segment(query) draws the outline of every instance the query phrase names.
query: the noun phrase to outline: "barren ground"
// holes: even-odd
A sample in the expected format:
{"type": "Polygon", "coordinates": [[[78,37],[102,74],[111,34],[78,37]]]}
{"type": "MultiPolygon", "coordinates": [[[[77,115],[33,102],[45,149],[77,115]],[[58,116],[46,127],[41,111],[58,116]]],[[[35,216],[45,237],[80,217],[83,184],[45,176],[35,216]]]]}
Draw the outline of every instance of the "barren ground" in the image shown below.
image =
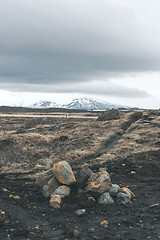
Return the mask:
{"type": "Polygon", "coordinates": [[[78,239],[126,239],[130,240],[147,239],[160,239],[160,180],[159,176],[160,164],[160,111],[144,111],[141,116],[137,116],[132,113],[122,113],[120,118],[116,120],[106,121],[96,121],[96,115],[84,114],[76,115],[76,117],[70,116],[66,121],[65,117],[36,114],[10,114],[0,116],[0,201],[0,211],[5,211],[5,215],[0,214],[0,232],[2,240],[41,239],[77,239],[74,233],[75,228],[79,233],[78,239]],[[95,171],[102,166],[106,167],[111,176],[112,183],[116,183],[122,186],[129,186],[136,196],[136,200],[128,205],[122,205],[114,204],[110,206],[102,206],[96,205],[94,208],[86,207],[86,215],[79,217],[75,215],[75,211],[83,207],[75,197],[73,189],[71,196],[65,200],[62,209],[58,210],[54,210],[48,206],[48,199],[44,199],[39,192],[35,190],[34,185],[35,177],[42,171],[50,169],[54,163],[61,160],[65,160],[70,163],[74,171],[87,162],[93,171],[95,171]],[[108,228],[99,227],[100,222],[105,219],[109,222],[108,228]],[[9,198],[10,194],[19,195],[20,199],[9,198]],[[6,193],[3,188],[8,190],[6,193]]]}

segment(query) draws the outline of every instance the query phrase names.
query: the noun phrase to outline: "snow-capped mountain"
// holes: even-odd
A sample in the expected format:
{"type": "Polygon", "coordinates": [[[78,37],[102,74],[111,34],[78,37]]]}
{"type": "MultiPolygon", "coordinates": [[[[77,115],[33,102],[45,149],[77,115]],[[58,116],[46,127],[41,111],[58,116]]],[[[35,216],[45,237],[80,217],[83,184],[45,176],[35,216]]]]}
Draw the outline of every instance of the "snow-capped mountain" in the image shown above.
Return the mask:
{"type": "Polygon", "coordinates": [[[40,101],[38,102],[37,102],[29,106],[29,107],[34,108],[57,108],[58,106],[55,102],[49,101],[40,101]]]}
{"type": "Polygon", "coordinates": [[[89,110],[104,110],[114,108],[118,108],[118,106],[116,105],[111,104],[107,103],[104,103],[93,99],[87,98],[79,98],[75,99],[69,103],[67,104],[65,104],[61,106],[62,108],[73,109],[77,109],[82,110],[80,109],[89,110]]]}
{"type": "Polygon", "coordinates": [[[83,97],[85,98],[79,98],[75,99],[70,102],[66,104],[57,104],[56,102],[47,100],[42,100],[38,102],[32,103],[34,104],[27,105],[22,102],[18,104],[18,103],[13,105],[13,106],[20,107],[39,108],[64,108],[69,109],[86,110],[100,110],[113,109],[111,108],[117,109],[123,107],[123,106],[112,104],[104,102],[101,102],[94,99],[83,97]]]}

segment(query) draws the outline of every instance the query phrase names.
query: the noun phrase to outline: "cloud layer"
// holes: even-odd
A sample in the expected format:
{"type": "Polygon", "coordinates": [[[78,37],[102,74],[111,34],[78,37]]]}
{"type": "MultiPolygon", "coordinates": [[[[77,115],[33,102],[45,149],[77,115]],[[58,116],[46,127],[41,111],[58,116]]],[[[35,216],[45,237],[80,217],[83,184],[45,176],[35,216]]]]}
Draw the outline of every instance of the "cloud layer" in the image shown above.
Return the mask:
{"type": "Polygon", "coordinates": [[[124,87],[111,83],[111,79],[123,75],[141,72],[156,71],[160,71],[160,50],[159,46],[160,38],[159,25],[160,19],[159,10],[160,4],[159,0],[153,0],[152,2],[148,0],[111,0],[44,0],[25,1],[17,0],[6,0],[1,3],[0,12],[0,87],[6,89],[23,91],[76,92],[92,92],[96,94],[106,94],[124,96],[147,96],[146,92],[134,88],[124,87]],[[95,84],[95,81],[100,82],[95,84]]]}

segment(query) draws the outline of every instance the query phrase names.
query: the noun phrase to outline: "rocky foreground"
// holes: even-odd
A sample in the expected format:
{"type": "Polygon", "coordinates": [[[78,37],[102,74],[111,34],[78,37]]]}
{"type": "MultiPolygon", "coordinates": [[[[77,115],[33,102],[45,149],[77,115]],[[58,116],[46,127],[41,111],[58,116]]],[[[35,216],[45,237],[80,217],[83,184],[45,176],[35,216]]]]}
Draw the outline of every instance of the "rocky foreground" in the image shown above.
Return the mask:
{"type": "MultiPolygon", "coordinates": [[[[75,195],[71,197],[73,197],[81,202],[81,205],[85,206],[85,205],[90,207],[95,205],[97,198],[97,203],[104,205],[108,204],[109,205],[114,203],[113,199],[119,204],[126,204],[131,202],[131,199],[135,199],[135,195],[126,187],[122,188],[116,184],[112,184],[109,173],[107,172],[105,168],[100,168],[98,172],[94,173],[86,164],[78,171],[77,171],[75,176],[70,165],[66,161],[62,161],[54,164],[53,169],[47,172],[40,175],[36,178],[35,185],[36,189],[41,192],[44,197],[50,197],[49,206],[55,209],[61,208],[63,198],[70,195],[70,193],[74,188],[75,195]]],[[[87,211],[85,209],[77,210],[80,216],[87,211]]]]}
{"type": "Polygon", "coordinates": [[[65,123],[58,120],[44,121],[39,123],[34,118],[34,123],[23,129],[24,119],[8,118],[1,118],[0,147],[0,178],[1,182],[0,191],[0,227],[1,239],[75,239],[133,239],[160,239],[160,193],[159,189],[160,183],[159,173],[160,169],[160,115],[158,111],[145,111],[141,113],[122,113],[113,119],[73,121],[65,123]],[[66,176],[60,167],[65,161],[69,166],[71,177],[66,176]],[[126,196],[125,200],[117,195],[126,196]]]}

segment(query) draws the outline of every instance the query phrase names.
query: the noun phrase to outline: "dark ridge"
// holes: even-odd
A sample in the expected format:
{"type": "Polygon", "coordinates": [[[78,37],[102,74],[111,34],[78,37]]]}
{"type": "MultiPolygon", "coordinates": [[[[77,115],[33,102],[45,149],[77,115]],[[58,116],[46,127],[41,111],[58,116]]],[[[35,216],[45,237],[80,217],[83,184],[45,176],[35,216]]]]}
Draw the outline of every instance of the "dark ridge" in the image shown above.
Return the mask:
{"type": "Polygon", "coordinates": [[[93,111],[81,110],[72,109],[58,108],[44,108],[46,109],[37,108],[17,107],[1,106],[0,106],[0,112],[3,113],[18,112],[19,113],[26,112],[43,113],[59,112],[74,113],[85,113],[83,112],[89,113],[93,111]]]}

